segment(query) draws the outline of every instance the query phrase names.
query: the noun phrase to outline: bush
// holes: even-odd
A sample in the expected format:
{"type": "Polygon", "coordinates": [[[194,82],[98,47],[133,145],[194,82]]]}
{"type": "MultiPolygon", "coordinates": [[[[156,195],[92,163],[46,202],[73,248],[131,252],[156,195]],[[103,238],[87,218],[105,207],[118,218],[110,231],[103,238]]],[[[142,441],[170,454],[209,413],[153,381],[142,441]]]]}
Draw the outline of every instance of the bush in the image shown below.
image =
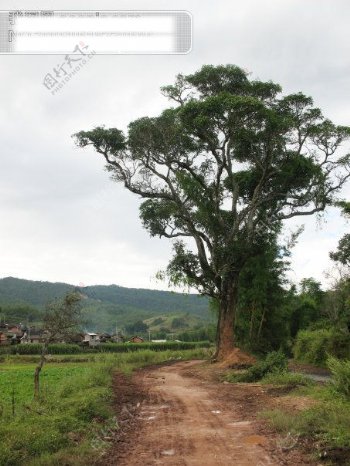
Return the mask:
{"type": "Polygon", "coordinates": [[[342,395],[344,395],[350,401],[350,360],[342,361],[331,356],[327,358],[327,365],[332,373],[332,377],[331,382],[335,390],[342,395]]]}
{"type": "Polygon", "coordinates": [[[259,361],[248,369],[245,373],[241,374],[234,374],[228,377],[228,381],[243,382],[253,382],[261,380],[265,375],[272,373],[282,373],[286,371],[288,366],[288,361],[285,355],[281,352],[274,351],[269,353],[268,353],[265,359],[261,361],[259,361]]]}
{"type": "Polygon", "coordinates": [[[332,329],[319,329],[314,331],[306,330],[300,331],[297,336],[293,351],[295,359],[304,362],[320,365],[325,365],[328,355],[330,355],[341,359],[350,358],[350,335],[345,333],[338,332],[332,329]]]}

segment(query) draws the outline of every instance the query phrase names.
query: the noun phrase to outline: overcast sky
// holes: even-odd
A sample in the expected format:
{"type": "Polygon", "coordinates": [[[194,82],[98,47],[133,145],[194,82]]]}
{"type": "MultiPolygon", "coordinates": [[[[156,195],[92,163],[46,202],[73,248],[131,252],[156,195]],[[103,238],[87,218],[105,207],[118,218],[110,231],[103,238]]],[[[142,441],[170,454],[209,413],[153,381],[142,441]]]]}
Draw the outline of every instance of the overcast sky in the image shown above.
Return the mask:
{"type": "MultiPolygon", "coordinates": [[[[167,56],[96,56],[53,97],[42,84],[43,77],[63,59],[56,56],[0,56],[1,95],[0,116],[0,148],[1,152],[0,185],[0,277],[11,276],[36,280],[61,281],[77,284],[117,284],[122,286],[166,289],[166,284],[155,281],[155,273],[166,266],[172,250],[168,241],[150,238],[138,219],[138,199],[110,180],[103,168],[103,161],[91,151],[75,149],[71,136],[75,132],[101,124],[122,128],[131,120],[147,115],[155,115],[169,104],[159,91],[160,86],[171,83],[178,72],[191,73],[205,64],[236,64],[250,71],[253,77],[280,83],[286,93],[301,91],[312,96],[325,115],[339,124],[350,125],[349,103],[350,97],[350,2],[346,0],[215,0],[109,1],[105,0],[11,1],[1,0],[1,9],[174,9],[191,11],[194,23],[194,42],[192,52],[187,55],[167,56]]],[[[295,281],[311,276],[325,283],[323,272],[331,266],[328,255],[349,226],[336,209],[328,211],[321,224],[314,219],[299,219],[288,224],[288,229],[304,223],[306,228],[293,252],[291,278],[295,281]]],[[[350,195],[348,186],[343,197],[350,195]]]]}

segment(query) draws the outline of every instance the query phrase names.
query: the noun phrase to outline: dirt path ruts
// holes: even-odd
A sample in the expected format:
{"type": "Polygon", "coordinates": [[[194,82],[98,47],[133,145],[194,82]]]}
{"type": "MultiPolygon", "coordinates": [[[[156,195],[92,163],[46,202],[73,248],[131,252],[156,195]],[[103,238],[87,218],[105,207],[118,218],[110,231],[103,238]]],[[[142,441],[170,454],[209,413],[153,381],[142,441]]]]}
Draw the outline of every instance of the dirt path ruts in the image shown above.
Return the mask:
{"type": "Polygon", "coordinates": [[[110,456],[108,464],[115,464],[119,466],[158,465],[178,466],[187,465],[213,466],[224,465],[247,466],[270,466],[280,464],[271,457],[265,447],[268,438],[257,434],[253,419],[243,419],[239,412],[235,412],[235,406],[229,403],[224,403],[221,397],[216,397],[210,383],[193,377],[189,377],[184,374],[201,362],[189,361],[146,371],[142,375],[144,387],[150,396],[139,405],[135,429],[139,432],[132,445],[128,445],[128,451],[114,463],[110,456]]]}

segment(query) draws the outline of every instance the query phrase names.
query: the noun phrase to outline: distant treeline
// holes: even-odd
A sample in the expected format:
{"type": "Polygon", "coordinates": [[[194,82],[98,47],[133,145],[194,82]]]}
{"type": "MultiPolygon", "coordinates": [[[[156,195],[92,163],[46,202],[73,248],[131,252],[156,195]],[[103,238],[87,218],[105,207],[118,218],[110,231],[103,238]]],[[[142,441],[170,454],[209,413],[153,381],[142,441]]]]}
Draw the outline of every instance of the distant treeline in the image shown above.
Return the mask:
{"type": "MultiPolygon", "coordinates": [[[[120,328],[158,315],[175,314],[182,314],[187,313],[200,319],[204,324],[210,320],[209,303],[207,298],[196,295],[153,290],[126,288],[112,285],[110,286],[93,286],[78,288],[82,295],[84,327],[92,331],[96,331],[114,333],[116,326],[120,328]]],[[[42,313],[47,303],[63,296],[74,289],[72,285],[61,283],[40,282],[13,278],[0,279],[0,320],[14,323],[39,322],[42,318],[42,313]]]]}

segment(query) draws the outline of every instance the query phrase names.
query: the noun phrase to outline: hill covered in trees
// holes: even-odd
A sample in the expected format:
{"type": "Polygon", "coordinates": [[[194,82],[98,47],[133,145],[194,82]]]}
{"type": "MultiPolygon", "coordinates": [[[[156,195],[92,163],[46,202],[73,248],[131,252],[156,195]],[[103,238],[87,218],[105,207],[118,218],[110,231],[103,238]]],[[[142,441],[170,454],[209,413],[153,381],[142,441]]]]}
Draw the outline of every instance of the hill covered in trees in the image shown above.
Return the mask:
{"type": "MultiPolygon", "coordinates": [[[[208,299],[194,294],[186,294],[154,290],[126,288],[115,285],[96,285],[77,289],[83,294],[83,307],[84,325],[88,330],[111,331],[117,326],[122,327],[161,315],[181,316],[186,315],[190,316],[188,322],[198,325],[207,323],[210,319],[208,299]]],[[[26,280],[10,277],[0,279],[0,319],[10,321],[20,321],[36,323],[40,322],[46,303],[61,297],[69,291],[78,288],[69,284],[26,280]]]]}

